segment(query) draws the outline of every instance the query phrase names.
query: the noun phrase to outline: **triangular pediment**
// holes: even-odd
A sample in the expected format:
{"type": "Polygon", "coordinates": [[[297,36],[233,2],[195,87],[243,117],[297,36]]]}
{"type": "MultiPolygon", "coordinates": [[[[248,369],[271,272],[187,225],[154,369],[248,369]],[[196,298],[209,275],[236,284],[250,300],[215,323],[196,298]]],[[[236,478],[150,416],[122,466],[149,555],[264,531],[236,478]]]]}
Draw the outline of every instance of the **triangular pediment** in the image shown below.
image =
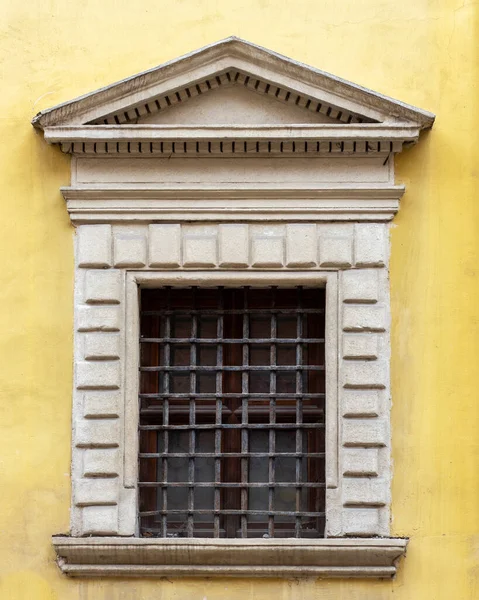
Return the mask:
{"type": "Polygon", "coordinates": [[[33,121],[34,125],[41,128],[107,125],[119,126],[190,125],[268,125],[303,124],[310,125],[399,124],[423,129],[432,126],[434,115],[371,91],[237,38],[229,38],[170,62],[38,114],[33,121]]]}

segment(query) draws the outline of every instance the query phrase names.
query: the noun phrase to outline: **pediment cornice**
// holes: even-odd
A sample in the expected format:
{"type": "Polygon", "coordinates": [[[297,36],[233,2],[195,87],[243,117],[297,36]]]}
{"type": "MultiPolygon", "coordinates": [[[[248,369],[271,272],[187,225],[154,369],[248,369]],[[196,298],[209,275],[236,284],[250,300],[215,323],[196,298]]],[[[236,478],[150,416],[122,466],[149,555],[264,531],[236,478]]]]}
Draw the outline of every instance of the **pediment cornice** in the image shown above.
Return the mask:
{"type": "MultiPolygon", "coordinates": [[[[127,142],[137,143],[177,142],[181,143],[222,142],[306,142],[310,143],[383,142],[416,142],[421,130],[432,126],[434,115],[290,59],[245,41],[232,37],[71,101],[39,113],[33,120],[33,125],[44,130],[46,139],[52,143],[62,143],[65,151],[83,151],[80,146],[74,147],[68,144],[85,144],[127,142]],[[298,122],[271,124],[266,126],[237,123],[232,113],[231,122],[220,126],[191,124],[174,118],[175,105],[184,104],[201,95],[214,95],[216,88],[238,86],[298,110],[298,122]],[[167,124],[148,124],[151,115],[169,110],[174,119],[167,124]],[[300,115],[310,114],[303,124],[300,115]],[[311,114],[319,119],[311,124],[311,114]]],[[[111,149],[105,145],[101,151],[109,153],[111,149]]],[[[397,145],[394,151],[402,149],[397,145]]]]}

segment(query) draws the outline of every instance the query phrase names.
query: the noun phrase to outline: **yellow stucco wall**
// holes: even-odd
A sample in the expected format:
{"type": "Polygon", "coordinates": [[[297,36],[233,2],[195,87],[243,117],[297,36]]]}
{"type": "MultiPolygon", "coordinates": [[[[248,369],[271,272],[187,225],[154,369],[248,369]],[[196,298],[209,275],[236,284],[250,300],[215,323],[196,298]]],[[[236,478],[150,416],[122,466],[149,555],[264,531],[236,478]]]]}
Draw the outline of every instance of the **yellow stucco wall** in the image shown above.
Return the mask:
{"type": "Polygon", "coordinates": [[[1,224],[0,247],[0,589],[0,600],[153,600],[208,599],[462,600],[479,599],[479,195],[478,92],[479,58],[478,3],[465,0],[195,0],[169,2],[118,0],[3,0],[0,5],[0,196],[1,224]],[[397,161],[398,179],[409,186],[392,232],[393,384],[393,534],[411,537],[408,554],[395,581],[303,581],[297,582],[240,580],[76,581],[62,577],[55,564],[49,536],[68,530],[72,345],[73,231],[58,187],[69,182],[69,158],[47,144],[28,124],[35,112],[233,34],[437,113],[436,126],[414,149],[404,152],[397,161]]]}

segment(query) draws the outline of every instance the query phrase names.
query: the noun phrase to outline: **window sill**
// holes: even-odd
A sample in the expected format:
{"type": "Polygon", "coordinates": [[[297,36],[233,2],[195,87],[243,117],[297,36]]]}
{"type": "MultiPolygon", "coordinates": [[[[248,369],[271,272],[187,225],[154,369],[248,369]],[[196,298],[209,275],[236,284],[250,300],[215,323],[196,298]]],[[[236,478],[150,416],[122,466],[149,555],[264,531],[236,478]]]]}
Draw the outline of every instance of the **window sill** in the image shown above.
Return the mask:
{"type": "Polygon", "coordinates": [[[126,577],[196,576],[209,577],[302,577],[391,578],[396,574],[396,562],[406,552],[407,540],[399,538],[336,538],[308,540],[277,539],[273,540],[167,539],[105,537],[76,538],[65,536],[53,536],[53,545],[56,551],[58,564],[63,573],[77,577],[121,576],[126,577]]]}

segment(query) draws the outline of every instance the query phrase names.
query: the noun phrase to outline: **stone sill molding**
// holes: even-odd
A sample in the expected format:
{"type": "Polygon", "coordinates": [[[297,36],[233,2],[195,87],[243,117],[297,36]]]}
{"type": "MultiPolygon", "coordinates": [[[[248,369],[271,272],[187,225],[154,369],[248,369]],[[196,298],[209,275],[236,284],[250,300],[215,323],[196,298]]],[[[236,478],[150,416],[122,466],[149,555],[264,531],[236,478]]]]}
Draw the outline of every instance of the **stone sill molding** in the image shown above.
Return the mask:
{"type": "Polygon", "coordinates": [[[407,540],[400,538],[363,538],[300,540],[292,539],[259,540],[223,539],[164,539],[101,537],[75,538],[64,536],[55,536],[52,541],[57,554],[57,562],[63,573],[75,577],[103,577],[108,576],[131,577],[190,577],[195,576],[244,577],[284,577],[288,578],[307,577],[390,578],[395,576],[397,560],[406,553],[407,540]]]}

